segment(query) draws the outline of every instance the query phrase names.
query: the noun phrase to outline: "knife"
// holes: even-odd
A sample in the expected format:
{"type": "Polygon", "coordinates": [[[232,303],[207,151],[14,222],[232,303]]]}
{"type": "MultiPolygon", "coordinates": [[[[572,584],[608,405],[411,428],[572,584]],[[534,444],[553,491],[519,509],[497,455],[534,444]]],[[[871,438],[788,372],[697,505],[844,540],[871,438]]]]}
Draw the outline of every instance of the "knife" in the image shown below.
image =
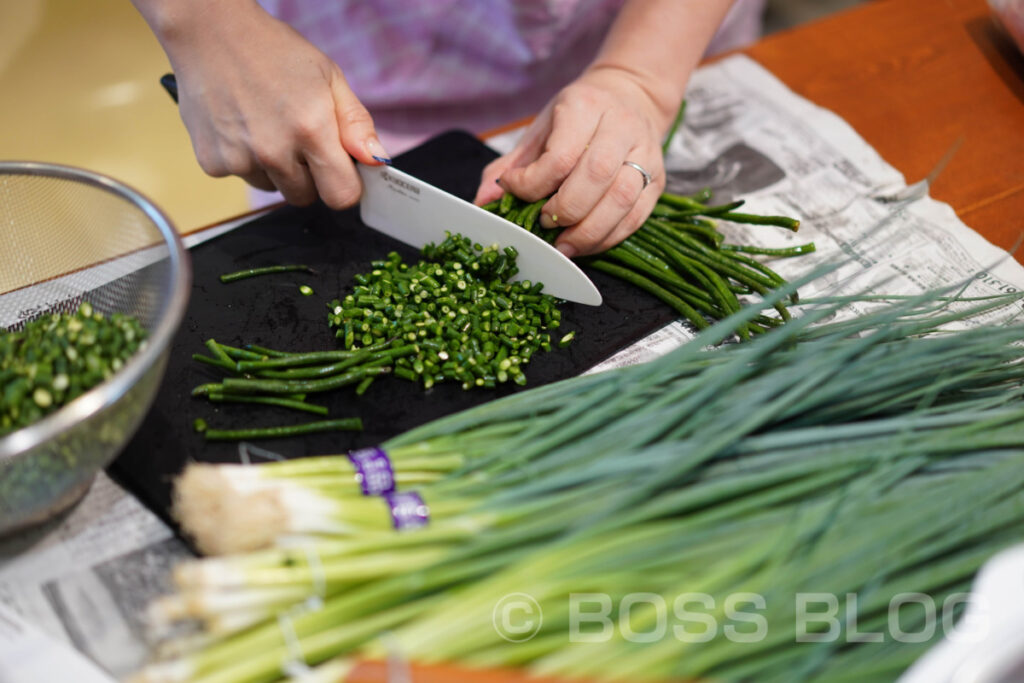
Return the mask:
{"type": "Polygon", "coordinates": [[[513,279],[544,283],[543,292],[556,297],[596,307],[602,303],[601,294],[593,283],[575,263],[542,239],[509,221],[390,166],[370,166],[356,163],[365,188],[360,203],[360,216],[366,225],[416,248],[420,248],[430,242],[439,243],[445,239],[446,231],[461,234],[484,246],[496,244],[504,248],[510,246],[518,251],[517,265],[519,272],[513,279]]]}

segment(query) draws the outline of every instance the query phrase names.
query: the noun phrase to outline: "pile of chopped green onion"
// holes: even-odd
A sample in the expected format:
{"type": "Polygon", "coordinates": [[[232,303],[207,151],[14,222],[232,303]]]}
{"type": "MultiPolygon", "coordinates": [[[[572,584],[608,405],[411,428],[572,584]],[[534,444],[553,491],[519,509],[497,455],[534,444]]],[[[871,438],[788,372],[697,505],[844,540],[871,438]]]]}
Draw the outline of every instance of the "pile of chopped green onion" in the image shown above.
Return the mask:
{"type": "Polygon", "coordinates": [[[0,437],[41,419],[110,377],[145,344],[146,331],[134,317],[118,313],[106,316],[94,310],[90,303],[84,301],[74,313],[50,313],[30,321],[18,330],[0,330],[0,437]]]}
{"type": "MultiPolygon", "coordinates": [[[[590,267],[632,284],[652,294],[670,306],[694,327],[701,329],[740,310],[740,297],[747,295],[764,296],[784,285],[786,281],[769,267],[750,256],[791,257],[814,252],[814,243],[779,249],[726,244],[724,235],[717,229],[715,220],[779,227],[796,232],[799,220],[783,216],[767,216],[736,212],[745,202],[741,200],[717,206],[708,205],[712,192],[706,190],[692,197],[663,193],[652,213],[637,231],[618,245],[597,256],[580,260],[590,267]]],[[[549,198],[530,203],[505,192],[502,198],[484,207],[552,243],[557,239],[561,229],[544,229],[539,223],[540,211],[549,198]]],[[[785,302],[777,299],[773,304],[778,316],[759,315],[737,327],[736,333],[741,340],[766,331],[791,318],[785,302]]]]}
{"type": "MultiPolygon", "coordinates": [[[[381,445],[394,476],[389,487],[365,498],[361,489],[370,473],[350,454],[255,466],[193,466],[175,488],[184,526],[210,551],[263,549],[183,563],[175,573],[178,592],[155,602],[150,614],[157,626],[195,619],[203,626],[200,635],[164,642],[167,658],[142,670],[136,680],[220,682],[278,680],[297,664],[313,666],[336,657],[384,656],[379,634],[390,632],[387,648],[421,662],[456,661],[473,666],[522,666],[539,673],[623,680],[891,680],[943,633],[912,640],[798,642],[794,594],[807,591],[859,598],[837,620],[842,635],[856,623],[864,632],[884,628],[895,595],[923,592],[939,604],[966,588],[985,559],[1024,534],[1024,355],[1019,346],[1024,324],[949,330],[950,324],[1021,299],[1019,294],[949,307],[934,294],[889,304],[851,321],[823,324],[835,309],[824,305],[745,345],[717,346],[759,313],[748,308],[702,332],[694,342],[647,364],[579,377],[510,396],[425,425],[381,445]],[[658,619],[651,609],[617,613],[626,594],[660,595],[670,607],[677,596],[701,592],[713,599],[707,615],[725,624],[724,600],[738,593],[762,595],[766,633],[750,643],[727,637],[721,628],[704,639],[663,638],[647,643],[624,638],[621,629],[597,643],[570,643],[567,635],[571,594],[601,593],[615,606],[608,618],[645,634],[658,619]],[[544,613],[543,627],[529,643],[510,643],[494,628],[494,606],[511,592],[529,594],[544,613]],[[415,513],[430,520],[398,532],[395,495],[416,493],[415,513]],[[204,541],[202,534],[226,524],[232,539],[204,541]],[[215,517],[204,529],[189,520],[215,517]]],[[[923,626],[924,615],[911,612],[902,624],[908,632],[923,626]]],[[[793,283],[770,295],[781,300],[797,288],[793,283]]]]}
{"type": "MultiPolygon", "coordinates": [[[[407,265],[395,251],[384,260],[372,262],[373,271],[355,276],[356,288],[340,300],[330,301],[328,320],[346,349],[356,349],[394,338],[400,343],[417,345],[417,353],[395,360],[394,375],[430,386],[443,381],[459,381],[464,389],[487,387],[510,381],[523,386],[527,381],[523,368],[535,352],[552,350],[551,330],[560,327],[561,315],[555,298],[542,292],[544,284],[510,280],[518,271],[516,264],[518,254],[513,247],[482,246],[465,237],[449,233],[442,243],[425,245],[419,261],[407,265]]],[[[556,344],[563,346],[572,341],[572,334],[563,335],[556,344]]]]}

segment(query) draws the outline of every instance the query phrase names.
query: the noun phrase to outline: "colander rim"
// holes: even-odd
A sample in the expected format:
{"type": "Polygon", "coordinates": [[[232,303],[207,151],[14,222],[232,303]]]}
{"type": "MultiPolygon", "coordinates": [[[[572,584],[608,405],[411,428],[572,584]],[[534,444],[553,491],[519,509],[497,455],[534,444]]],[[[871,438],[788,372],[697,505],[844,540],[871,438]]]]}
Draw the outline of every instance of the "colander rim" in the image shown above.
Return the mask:
{"type": "Polygon", "coordinates": [[[142,211],[158,229],[168,250],[170,287],[170,294],[164,302],[155,327],[149,335],[145,346],[111,377],[40,420],[0,438],[0,462],[14,459],[35,449],[114,404],[144,377],[168,349],[184,316],[191,288],[192,272],[190,260],[181,238],[168,216],[142,193],[123,182],[101,173],[69,165],[30,161],[0,161],[0,177],[11,175],[32,175],[76,181],[105,191],[127,201],[142,211]]]}

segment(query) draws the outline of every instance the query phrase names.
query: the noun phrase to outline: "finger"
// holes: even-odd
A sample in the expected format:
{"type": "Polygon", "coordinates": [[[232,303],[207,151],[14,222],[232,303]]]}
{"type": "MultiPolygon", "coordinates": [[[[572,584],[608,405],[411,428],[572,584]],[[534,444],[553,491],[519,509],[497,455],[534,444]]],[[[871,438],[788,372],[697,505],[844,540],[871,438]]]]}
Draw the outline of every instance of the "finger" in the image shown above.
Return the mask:
{"type": "Polygon", "coordinates": [[[593,138],[586,147],[576,167],[562,183],[557,193],[543,208],[541,214],[541,226],[548,227],[575,225],[591,213],[602,199],[611,191],[617,180],[621,184],[616,191],[615,199],[625,202],[628,194],[629,202],[622,212],[623,216],[635,201],[636,196],[630,188],[634,188],[637,183],[625,182],[627,176],[621,173],[624,161],[633,153],[633,142],[610,120],[604,120],[599,126],[593,138]]]}
{"type": "Polygon", "coordinates": [[[516,158],[510,153],[486,165],[480,175],[480,186],[476,188],[476,196],[472,203],[481,206],[487,203],[501,198],[505,193],[505,188],[501,182],[502,174],[515,166],[516,158]]]}
{"type": "Polygon", "coordinates": [[[482,205],[501,197],[504,192],[509,191],[501,182],[502,175],[510,169],[524,166],[537,159],[550,132],[550,108],[546,108],[527,128],[524,134],[513,150],[488,164],[484,169],[474,203],[482,205]]]}
{"type": "Polygon", "coordinates": [[[510,168],[522,167],[535,160],[540,156],[551,133],[552,115],[552,107],[546,107],[530,124],[526,129],[523,135],[511,152],[505,156],[510,160],[510,168]]]}
{"type": "Polygon", "coordinates": [[[194,152],[199,166],[207,175],[217,178],[235,175],[244,178],[249,175],[253,175],[259,183],[260,175],[265,180],[265,175],[249,150],[242,147],[223,143],[215,138],[208,139],[200,134],[194,134],[192,139],[194,152]]]}
{"type": "MultiPolygon", "coordinates": [[[[634,207],[612,231],[596,248],[593,253],[603,252],[619,244],[639,229],[650,214],[656,204],[659,193],[653,192],[648,196],[645,190],[634,207]]],[[[648,189],[654,186],[650,185],[648,189]]]]}
{"type": "Polygon", "coordinates": [[[317,197],[317,190],[311,174],[307,166],[297,160],[293,160],[272,168],[266,166],[265,171],[267,176],[290,204],[297,206],[306,206],[313,203],[317,197]]]}
{"type": "Polygon", "coordinates": [[[653,206],[642,207],[638,204],[617,224],[602,237],[580,236],[573,232],[580,229],[580,225],[564,230],[556,242],[555,247],[569,258],[601,253],[617,245],[634,233],[643,223],[653,206]],[[594,239],[598,240],[595,244],[594,239]]]}
{"type": "Polygon", "coordinates": [[[635,172],[631,175],[624,172],[629,167],[623,167],[618,174],[606,193],[602,196],[592,210],[561,233],[556,245],[568,256],[571,251],[573,256],[593,253],[606,241],[616,228],[633,209],[642,189],[642,178],[635,172]]]}
{"type": "Polygon", "coordinates": [[[351,207],[359,201],[362,191],[362,183],[354,164],[341,145],[337,123],[332,121],[318,130],[303,148],[303,157],[313,181],[318,195],[328,207],[338,210],[351,207]]]}
{"type": "MultiPolygon", "coordinates": [[[[316,189],[308,170],[298,157],[294,146],[281,139],[276,139],[268,144],[253,144],[251,149],[234,146],[224,146],[219,152],[219,158],[229,174],[240,177],[253,186],[266,191],[279,191],[289,203],[299,206],[311,204],[317,198],[316,189]]],[[[255,135],[256,140],[264,140],[270,136],[255,135]]]]}
{"type": "Polygon", "coordinates": [[[508,170],[502,176],[502,186],[526,201],[536,201],[554,193],[575,168],[586,147],[593,137],[597,128],[599,119],[595,118],[592,113],[580,110],[578,105],[559,103],[552,110],[551,131],[545,143],[543,152],[533,161],[523,166],[508,170]]]}
{"type": "Polygon", "coordinates": [[[473,201],[478,205],[483,205],[500,198],[505,191],[499,182],[501,176],[514,162],[510,155],[505,155],[493,161],[486,166],[481,176],[481,181],[473,201]]]}
{"type": "Polygon", "coordinates": [[[550,123],[551,119],[550,108],[546,108],[527,128],[523,135],[511,152],[496,159],[487,165],[483,171],[475,202],[482,205],[501,197],[504,192],[509,191],[501,182],[502,175],[510,169],[524,166],[537,159],[550,132],[550,123]]]}
{"type": "Polygon", "coordinates": [[[390,164],[392,159],[378,138],[372,119],[369,113],[349,87],[339,69],[332,77],[331,86],[341,143],[345,151],[359,161],[371,165],[390,164]]]}
{"type": "Polygon", "coordinates": [[[623,166],[612,185],[595,207],[583,220],[563,231],[555,245],[566,255],[577,256],[601,252],[619,243],[637,229],[655,205],[659,194],[653,184],[644,189],[643,176],[628,166],[623,166]]]}
{"type": "Polygon", "coordinates": [[[277,188],[264,171],[260,170],[256,170],[251,172],[239,175],[244,181],[253,187],[264,191],[271,192],[275,191],[277,188]]]}

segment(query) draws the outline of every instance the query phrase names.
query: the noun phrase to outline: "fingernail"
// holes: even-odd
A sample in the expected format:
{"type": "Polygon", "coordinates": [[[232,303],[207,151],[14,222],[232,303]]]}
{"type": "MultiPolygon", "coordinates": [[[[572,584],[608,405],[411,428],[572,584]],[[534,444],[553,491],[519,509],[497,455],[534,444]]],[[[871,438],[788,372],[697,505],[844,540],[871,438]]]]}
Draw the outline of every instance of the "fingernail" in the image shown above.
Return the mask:
{"type": "Polygon", "coordinates": [[[540,217],[540,223],[543,228],[551,229],[552,228],[558,227],[557,223],[558,219],[557,215],[550,215],[543,212],[540,217]]]}
{"type": "Polygon", "coordinates": [[[568,258],[573,258],[579,253],[577,249],[573,246],[569,244],[561,243],[556,245],[556,249],[568,258]]]}
{"type": "Polygon", "coordinates": [[[391,165],[392,161],[390,156],[377,138],[372,138],[366,142],[366,148],[374,160],[382,164],[391,165]]]}

